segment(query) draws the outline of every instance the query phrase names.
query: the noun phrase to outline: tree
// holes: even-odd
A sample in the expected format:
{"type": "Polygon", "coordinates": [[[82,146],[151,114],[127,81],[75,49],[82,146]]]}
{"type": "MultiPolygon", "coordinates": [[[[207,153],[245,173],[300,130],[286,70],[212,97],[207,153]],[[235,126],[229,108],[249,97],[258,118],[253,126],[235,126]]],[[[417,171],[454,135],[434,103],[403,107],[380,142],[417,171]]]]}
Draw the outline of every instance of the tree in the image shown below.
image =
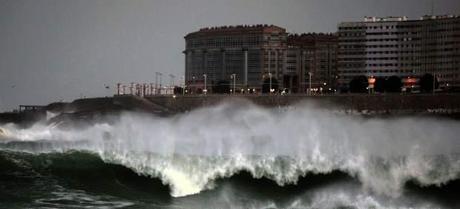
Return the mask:
{"type": "Polygon", "coordinates": [[[174,88],[174,94],[183,94],[184,92],[183,93],[184,89],[182,87],[176,86],[174,88]]]}
{"type": "Polygon", "coordinates": [[[390,76],[385,82],[384,87],[386,92],[396,93],[401,92],[401,87],[402,89],[403,84],[400,78],[396,76],[390,76]]]}
{"type": "Polygon", "coordinates": [[[435,79],[433,75],[428,73],[426,74],[425,74],[421,77],[419,82],[420,88],[421,91],[425,93],[433,92],[433,82],[434,84],[435,89],[439,87],[439,83],[438,83],[437,79],[435,79]],[[433,81],[434,79],[434,83],[433,81]]]}
{"type": "Polygon", "coordinates": [[[383,93],[385,90],[385,78],[383,77],[377,77],[375,80],[374,87],[374,91],[377,92],[383,93]]]}
{"type": "MultiPolygon", "coordinates": [[[[262,88],[262,93],[269,93],[270,91],[270,78],[266,78],[263,83],[262,88]]],[[[275,90],[275,92],[278,91],[278,87],[279,88],[277,79],[272,77],[271,80],[271,88],[275,90]]]]}
{"type": "Polygon", "coordinates": [[[213,93],[220,94],[226,94],[230,93],[230,82],[225,80],[221,80],[217,82],[215,86],[214,84],[213,91],[213,93]]]}
{"type": "Polygon", "coordinates": [[[366,93],[369,83],[368,85],[368,80],[366,76],[357,76],[350,81],[349,86],[350,86],[349,89],[351,93],[366,93]]]}

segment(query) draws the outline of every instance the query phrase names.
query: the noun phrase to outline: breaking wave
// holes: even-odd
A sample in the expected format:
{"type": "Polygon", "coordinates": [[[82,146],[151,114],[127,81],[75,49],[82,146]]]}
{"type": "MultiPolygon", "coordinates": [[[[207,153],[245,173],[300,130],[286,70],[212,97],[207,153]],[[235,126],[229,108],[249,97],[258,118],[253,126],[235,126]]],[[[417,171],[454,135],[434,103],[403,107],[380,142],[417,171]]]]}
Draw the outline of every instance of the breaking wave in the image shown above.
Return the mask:
{"type": "Polygon", "coordinates": [[[74,150],[96,154],[106,163],[122,165],[141,175],[160,179],[164,184],[169,186],[172,197],[180,197],[199,193],[216,187],[216,180],[233,176],[243,171],[250,173],[253,178],[266,178],[272,180],[281,186],[295,184],[302,178],[310,174],[328,174],[335,171],[343,172],[360,180],[363,190],[392,197],[398,197],[403,193],[406,182],[413,181],[422,186],[441,186],[460,177],[460,142],[458,138],[460,123],[452,120],[417,117],[392,119],[369,119],[325,111],[306,104],[280,109],[267,109],[243,102],[231,102],[167,118],[163,118],[133,113],[124,113],[115,121],[99,122],[89,127],[68,127],[64,128],[54,125],[37,124],[27,129],[20,129],[11,124],[1,127],[6,138],[0,144],[0,149],[38,154],[45,153],[63,153],[74,150]]]}

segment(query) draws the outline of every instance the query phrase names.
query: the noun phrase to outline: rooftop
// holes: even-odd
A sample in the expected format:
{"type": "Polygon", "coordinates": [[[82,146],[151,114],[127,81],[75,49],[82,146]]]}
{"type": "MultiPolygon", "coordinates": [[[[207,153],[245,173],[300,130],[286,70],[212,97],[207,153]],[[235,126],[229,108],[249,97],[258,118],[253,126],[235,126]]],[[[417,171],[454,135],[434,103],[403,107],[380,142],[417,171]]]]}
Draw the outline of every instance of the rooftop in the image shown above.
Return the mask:
{"type": "Polygon", "coordinates": [[[285,29],[274,25],[262,24],[257,24],[255,25],[241,25],[231,26],[233,25],[227,26],[209,27],[202,28],[199,30],[200,32],[215,31],[223,31],[236,30],[255,29],[273,28],[282,29],[284,30],[285,29]]]}
{"type": "Polygon", "coordinates": [[[377,17],[374,16],[372,17],[364,17],[364,22],[397,22],[408,21],[427,20],[446,19],[453,18],[457,18],[460,16],[452,15],[427,15],[423,16],[418,19],[410,19],[406,16],[397,16],[377,17]]]}
{"type": "Polygon", "coordinates": [[[198,31],[187,34],[185,38],[195,37],[223,35],[239,35],[269,33],[286,33],[286,29],[283,28],[278,26],[272,25],[262,24],[259,24],[255,25],[244,25],[228,26],[210,27],[202,28],[198,31]]]}
{"type": "Polygon", "coordinates": [[[327,42],[332,42],[337,41],[338,37],[333,33],[304,33],[302,34],[290,34],[287,38],[287,40],[288,44],[292,45],[296,45],[300,46],[314,44],[312,43],[327,42]]]}

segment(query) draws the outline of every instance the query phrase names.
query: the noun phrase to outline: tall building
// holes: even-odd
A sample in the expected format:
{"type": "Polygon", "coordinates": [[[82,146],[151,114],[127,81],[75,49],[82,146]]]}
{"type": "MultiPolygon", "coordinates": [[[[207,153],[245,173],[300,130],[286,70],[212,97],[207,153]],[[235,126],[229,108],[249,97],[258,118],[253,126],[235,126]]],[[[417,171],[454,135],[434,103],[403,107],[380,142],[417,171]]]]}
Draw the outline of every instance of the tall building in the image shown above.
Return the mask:
{"type": "Polygon", "coordinates": [[[339,77],[338,81],[340,86],[346,87],[353,77],[363,75],[370,77],[387,77],[395,75],[402,78],[412,76],[420,76],[426,73],[434,74],[440,82],[441,88],[452,86],[460,86],[460,18],[457,16],[425,16],[417,20],[410,20],[406,17],[389,17],[385,18],[367,17],[362,22],[344,22],[339,24],[338,29],[339,42],[338,57],[338,67],[339,77]]]}
{"type": "Polygon", "coordinates": [[[185,36],[186,48],[184,52],[185,56],[185,80],[187,85],[192,92],[204,88],[205,76],[208,90],[219,82],[224,81],[231,83],[235,82],[237,89],[253,89],[260,90],[264,79],[271,73],[273,79],[281,80],[285,59],[286,40],[287,34],[285,29],[272,25],[253,25],[251,26],[229,26],[208,28],[204,28],[185,36]],[[236,74],[234,82],[232,74],[236,74]]]}
{"type": "Polygon", "coordinates": [[[338,42],[336,34],[323,34],[311,33],[298,35],[297,34],[289,35],[287,39],[287,54],[284,81],[285,87],[290,89],[294,92],[305,93],[310,87],[317,90],[327,90],[332,91],[335,87],[335,79],[337,75],[337,46],[338,42]]]}

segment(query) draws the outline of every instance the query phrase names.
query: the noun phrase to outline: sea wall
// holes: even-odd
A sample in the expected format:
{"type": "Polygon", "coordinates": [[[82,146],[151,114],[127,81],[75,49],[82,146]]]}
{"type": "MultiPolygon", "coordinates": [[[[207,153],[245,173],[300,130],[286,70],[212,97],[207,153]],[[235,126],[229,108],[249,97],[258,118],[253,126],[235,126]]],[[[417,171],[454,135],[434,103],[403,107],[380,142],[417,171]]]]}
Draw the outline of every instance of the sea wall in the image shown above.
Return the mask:
{"type": "Polygon", "coordinates": [[[56,114],[55,120],[76,120],[85,121],[100,118],[106,115],[112,115],[124,111],[134,111],[150,113],[161,116],[166,116],[199,108],[218,104],[227,101],[246,100],[260,106],[273,107],[292,105],[304,102],[315,106],[321,108],[350,113],[369,114],[392,114],[392,115],[425,113],[439,115],[447,115],[454,118],[460,118],[460,94],[420,94],[404,95],[394,94],[376,95],[348,94],[346,95],[330,95],[316,96],[294,95],[182,95],[178,95],[174,96],[170,95],[154,96],[143,98],[129,95],[111,97],[97,98],[79,99],[69,103],[53,103],[45,107],[39,111],[31,111],[11,113],[0,113],[0,124],[7,123],[16,123],[26,125],[32,124],[37,121],[42,119],[46,116],[46,112],[52,112],[56,114]]]}
{"type": "Polygon", "coordinates": [[[408,95],[392,94],[372,95],[350,94],[344,95],[332,95],[316,96],[294,95],[237,95],[233,96],[225,95],[176,95],[174,98],[172,95],[147,97],[145,98],[151,102],[166,108],[173,112],[179,112],[188,111],[197,108],[217,104],[223,101],[241,99],[248,100],[256,104],[263,106],[279,106],[292,105],[301,102],[310,103],[319,107],[345,111],[350,112],[363,112],[392,113],[416,113],[420,112],[450,113],[460,113],[460,94],[416,94],[408,95]]]}

